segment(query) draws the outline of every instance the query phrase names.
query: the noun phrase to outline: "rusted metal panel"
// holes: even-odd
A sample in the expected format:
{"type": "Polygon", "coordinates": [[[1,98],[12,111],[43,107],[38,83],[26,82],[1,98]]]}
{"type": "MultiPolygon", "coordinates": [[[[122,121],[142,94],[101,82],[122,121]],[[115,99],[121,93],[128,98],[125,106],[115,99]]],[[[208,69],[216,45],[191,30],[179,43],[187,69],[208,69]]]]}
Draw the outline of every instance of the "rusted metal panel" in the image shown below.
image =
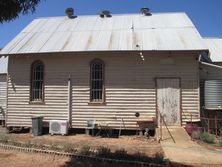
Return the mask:
{"type": "Polygon", "coordinates": [[[222,37],[213,37],[215,38],[211,37],[213,38],[203,38],[203,40],[206,45],[209,49],[210,53],[210,59],[214,62],[222,62],[222,37]]]}
{"type": "Polygon", "coordinates": [[[161,117],[163,118],[167,125],[181,125],[181,120],[180,101],[180,83],[179,79],[173,78],[161,78],[163,79],[158,79],[156,80],[157,84],[157,106],[159,113],[160,111],[161,116],[158,116],[159,122],[161,117]]]}
{"type": "Polygon", "coordinates": [[[207,50],[203,43],[202,38],[188,17],[185,13],[169,13],[155,14],[155,13],[150,16],[145,16],[138,14],[113,15],[111,18],[101,18],[98,16],[79,16],[73,20],[66,17],[59,17],[39,18],[30,23],[22,32],[4,47],[1,53],[7,55],[13,54],[32,53],[63,52],[99,51],[127,51],[142,50],[147,51],[160,50],[207,50]]]}

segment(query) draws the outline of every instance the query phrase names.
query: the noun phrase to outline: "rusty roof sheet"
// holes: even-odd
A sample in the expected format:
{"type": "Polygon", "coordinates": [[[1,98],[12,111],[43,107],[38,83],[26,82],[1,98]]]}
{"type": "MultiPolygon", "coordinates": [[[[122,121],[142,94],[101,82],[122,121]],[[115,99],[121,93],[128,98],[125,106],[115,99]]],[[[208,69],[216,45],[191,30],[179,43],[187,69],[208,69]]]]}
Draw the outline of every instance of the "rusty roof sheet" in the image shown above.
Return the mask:
{"type": "Polygon", "coordinates": [[[222,37],[206,37],[208,38],[203,38],[203,40],[205,44],[209,49],[210,55],[211,60],[214,62],[222,62],[222,37]]]}
{"type": "Polygon", "coordinates": [[[186,50],[206,50],[200,35],[191,21],[185,13],[157,13],[150,16],[145,16],[138,14],[131,14],[113,15],[109,18],[101,18],[97,15],[87,16],[79,16],[74,19],[70,19],[67,17],[57,17],[39,18],[34,20],[25,28],[11,41],[4,47],[1,53],[7,55],[13,54],[34,53],[63,52],[99,51],[132,51],[141,50],[145,51],[186,50]]]}

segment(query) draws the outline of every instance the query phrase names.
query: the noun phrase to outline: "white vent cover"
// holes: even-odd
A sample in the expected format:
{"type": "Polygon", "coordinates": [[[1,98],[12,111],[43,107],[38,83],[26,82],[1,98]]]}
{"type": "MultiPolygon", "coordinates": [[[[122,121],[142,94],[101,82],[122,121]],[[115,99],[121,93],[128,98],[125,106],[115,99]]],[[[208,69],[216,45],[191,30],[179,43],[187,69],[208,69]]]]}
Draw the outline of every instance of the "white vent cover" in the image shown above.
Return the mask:
{"type": "Polygon", "coordinates": [[[49,128],[49,132],[51,135],[56,134],[67,135],[68,133],[68,121],[55,120],[51,120],[50,123],[49,128]]]}

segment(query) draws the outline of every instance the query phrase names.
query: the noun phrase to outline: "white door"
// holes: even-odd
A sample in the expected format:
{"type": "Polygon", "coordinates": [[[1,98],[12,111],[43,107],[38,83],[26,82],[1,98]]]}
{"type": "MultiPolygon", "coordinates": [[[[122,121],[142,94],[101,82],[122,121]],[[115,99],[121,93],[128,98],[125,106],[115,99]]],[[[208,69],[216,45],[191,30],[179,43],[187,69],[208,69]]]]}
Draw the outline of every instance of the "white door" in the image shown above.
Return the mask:
{"type": "Polygon", "coordinates": [[[158,121],[160,124],[160,117],[159,113],[163,116],[164,120],[165,121],[167,125],[181,125],[181,121],[180,106],[180,88],[179,79],[175,79],[177,78],[173,79],[157,79],[157,109],[159,110],[158,117],[158,121]]]}

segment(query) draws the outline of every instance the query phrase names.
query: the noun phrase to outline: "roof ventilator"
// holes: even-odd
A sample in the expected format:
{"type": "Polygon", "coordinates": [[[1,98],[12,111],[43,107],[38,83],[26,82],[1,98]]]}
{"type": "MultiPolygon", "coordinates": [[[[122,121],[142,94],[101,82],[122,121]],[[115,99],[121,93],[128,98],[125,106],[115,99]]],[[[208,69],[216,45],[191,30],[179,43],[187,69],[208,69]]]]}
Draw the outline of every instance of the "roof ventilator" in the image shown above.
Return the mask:
{"type": "Polygon", "coordinates": [[[99,15],[100,15],[101,18],[110,17],[111,17],[111,14],[109,10],[102,10],[99,15]]]}
{"type": "Polygon", "coordinates": [[[75,18],[74,13],[74,9],[70,7],[71,8],[67,8],[65,11],[66,15],[69,16],[67,17],[71,19],[75,18]]]}
{"type": "Polygon", "coordinates": [[[140,9],[141,14],[145,16],[151,16],[150,9],[146,7],[144,7],[140,9]]]}

